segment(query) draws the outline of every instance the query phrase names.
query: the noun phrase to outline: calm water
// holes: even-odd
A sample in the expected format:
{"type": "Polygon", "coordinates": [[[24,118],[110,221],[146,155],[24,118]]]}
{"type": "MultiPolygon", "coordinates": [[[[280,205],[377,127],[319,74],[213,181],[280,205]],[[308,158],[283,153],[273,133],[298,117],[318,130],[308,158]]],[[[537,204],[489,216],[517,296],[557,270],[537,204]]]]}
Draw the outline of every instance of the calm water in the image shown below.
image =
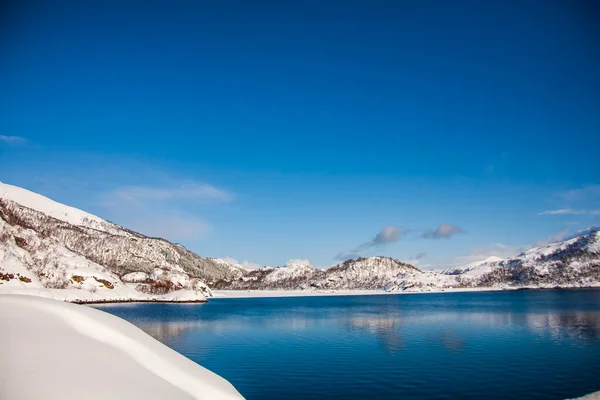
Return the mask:
{"type": "Polygon", "coordinates": [[[257,299],[215,299],[200,305],[152,304],[125,304],[101,308],[135,324],[164,343],[229,380],[248,399],[394,399],[407,398],[448,399],[452,398],[475,399],[562,399],[600,390],[600,290],[574,290],[570,291],[513,291],[507,292],[257,299]]]}

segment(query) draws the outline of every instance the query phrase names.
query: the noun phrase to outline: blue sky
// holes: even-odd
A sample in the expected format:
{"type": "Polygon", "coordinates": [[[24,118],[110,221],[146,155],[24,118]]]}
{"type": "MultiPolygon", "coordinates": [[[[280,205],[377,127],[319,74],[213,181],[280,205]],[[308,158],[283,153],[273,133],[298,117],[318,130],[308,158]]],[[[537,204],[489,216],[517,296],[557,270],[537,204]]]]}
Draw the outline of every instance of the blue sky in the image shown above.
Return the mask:
{"type": "Polygon", "coordinates": [[[349,255],[388,255],[432,269],[496,255],[507,257],[529,246],[562,237],[600,222],[600,31],[598,6],[586,1],[421,2],[417,1],[244,2],[32,1],[4,1],[0,24],[0,181],[25,187],[145,233],[179,242],[204,256],[229,257],[262,265],[281,265],[291,258],[308,259],[316,266],[328,266],[349,255]]]}

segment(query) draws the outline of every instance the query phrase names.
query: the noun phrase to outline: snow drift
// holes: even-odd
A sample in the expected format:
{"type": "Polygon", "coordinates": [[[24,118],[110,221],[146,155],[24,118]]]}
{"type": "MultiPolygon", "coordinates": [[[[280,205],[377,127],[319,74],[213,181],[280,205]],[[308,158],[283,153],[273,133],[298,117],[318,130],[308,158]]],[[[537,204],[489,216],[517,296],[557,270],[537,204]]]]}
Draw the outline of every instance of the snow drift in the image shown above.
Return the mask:
{"type": "Polygon", "coordinates": [[[83,306],[29,296],[0,295],[0,318],[3,322],[3,327],[0,331],[0,398],[13,400],[60,399],[124,399],[192,399],[223,400],[243,398],[229,382],[157,341],[126,321],[102,311],[83,306]]]}

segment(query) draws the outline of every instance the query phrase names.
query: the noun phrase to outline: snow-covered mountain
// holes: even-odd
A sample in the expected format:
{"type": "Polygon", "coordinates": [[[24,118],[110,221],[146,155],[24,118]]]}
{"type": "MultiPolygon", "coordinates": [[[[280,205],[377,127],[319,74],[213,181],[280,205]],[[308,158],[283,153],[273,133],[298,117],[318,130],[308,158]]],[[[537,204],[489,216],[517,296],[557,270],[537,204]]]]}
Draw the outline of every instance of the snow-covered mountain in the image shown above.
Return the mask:
{"type": "Polygon", "coordinates": [[[484,260],[477,261],[461,266],[453,267],[446,269],[442,272],[443,274],[452,275],[468,274],[471,275],[480,275],[491,271],[490,267],[494,265],[503,260],[502,258],[494,256],[490,256],[484,260]]]}
{"type": "Polygon", "coordinates": [[[240,273],[230,267],[199,256],[178,245],[159,238],[151,238],[129,230],[77,209],[59,203],[40,195],[15,186],[0,183],[0,292],[16,291],[26,289],[42,295],[78,301],[131,300],[203,300],[205,296],[211,296],[211,292],[206,283],[221,279],[235,279],[240,273]],[[59,292],[54,289],[68,289],[59,292]]]}
{"type": "Polygon", "coordinates": [[[482,287],[510,286],[517,287],[577,287],[600,286],[600,230],[591,230],[579,236],[538,247],[534,247],[515,257],[504,260],[486,262],[458,276],[462,283],[466,285],[476,285],[482,287]]]}
{"type": "Polygon", "coordinates": [[[575,287],[600,286],[600,231],[590,231],[581,236],[540,247],[535,247],[516,257],[506,260],[495,257],[438,272],[430,271],[422,271],[411,265],[386,257],[374,257],[349,260],[327,269],[318,269],[303,265],[288,265],[277,268],[267,267],[250,271],[234,280],[222,280],[215,283],[215,288],[220,289],[253,290],[302,289],[321,290],[382,290],[395,292],[406,291],[427,291],[453,289],[484,288],[497,289],[526,288],[575,287]]]}
{"type": "Polygon", "coordinates": [[[249,271],[244,276],[232,281],[223,281],[216,282],[214,287],[218,289],[271,290],[284,289],[307,290],[383,290],[392,291],[413,290],[428,291],[436,288],[449,287],[457,281],[449,276],[433,272],[424,272],[411,265],[386,257],[371,257],[346,261],[327,269],[314,268],[304,264],[292,263],[278,268],[266,267],[249,271]]]}

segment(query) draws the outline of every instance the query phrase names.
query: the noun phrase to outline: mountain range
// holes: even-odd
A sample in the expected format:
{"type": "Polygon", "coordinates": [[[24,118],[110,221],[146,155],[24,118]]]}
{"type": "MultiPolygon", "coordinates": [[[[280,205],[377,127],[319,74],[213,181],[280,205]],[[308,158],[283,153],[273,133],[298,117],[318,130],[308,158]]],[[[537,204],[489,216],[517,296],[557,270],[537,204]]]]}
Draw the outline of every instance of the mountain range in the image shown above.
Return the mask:
{"type": "Polygon", "coordinates": [[[266,267],[250,270],[222,259],[201,257],[182,246],[160,238],[153,238],[130,230],[78,209],[61,204],[43,196],[15,186],[0,183],[0,293],[25,293],[79,302],[118,301],[203,301],[212,295],[211,288],[225,290],[298,290],[315,291],[366,290],[396,292],[416,292],[452,290],[581,287],[600,286],[600,231],[591,230],[562,241],[532,248],[514,258],[502,259],[496,257],[439,272],[423,271],[410,264],[382,256],[348,260],[327,269],[314,268],[302,262],[291,262],[282,267],[266,267]]]}

